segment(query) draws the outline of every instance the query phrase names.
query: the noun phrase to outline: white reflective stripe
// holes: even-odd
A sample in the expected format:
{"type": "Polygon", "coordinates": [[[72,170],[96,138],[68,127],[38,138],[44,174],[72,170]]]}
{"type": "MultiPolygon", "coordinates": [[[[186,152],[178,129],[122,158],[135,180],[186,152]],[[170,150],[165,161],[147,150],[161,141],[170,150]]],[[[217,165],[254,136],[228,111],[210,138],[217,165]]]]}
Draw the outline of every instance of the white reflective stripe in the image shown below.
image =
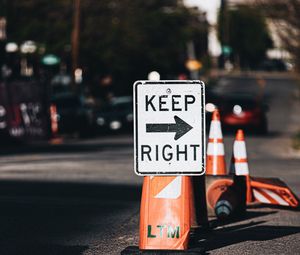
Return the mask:
{"type": "Polygon", "coordinates": [[[277,202],[281,205],[283,205],[288,206],[289,204],[276,193],[270,190],[266,189],[260,189],[271,197],[277,202]]]}
{"type": "Polygon", "coordinates": [[[243,162],[239,163],[235,163],[235,174],[238,175],[249,175],[249,171],[248,164],[247,162],[243,162]]]}
{"type": "Polygon", "coordinates": [[[213,174],[214,175],[218,175],[218,166],[217,168],[218,164],[218,158],[217,157],[213,157],[213,170],[212,168],[213,172],[212,170],[213,174]]]}
{"type": "Polygon", "coordinates": [[[222,143],[208,143],[207,151],[207,155],[218,155],[222,156],[225,155],[224,150],[224,144],[222,143]]]}
{"type": "Polygon", "coordinates": [[[271,202],[262,194],[256,189],[253,189],[253,193],[255,198],[259,201],[263,203],[271,204],[271,202]]]}
{"type": "Polygon", "coordinates": [[[245,142],[243,141],[235,141],[233,147],[234,157],[237,159],[245,159],[247,158],[246,147],[245,142]]]}
{"type": "Polygon", "coordinates": [[[181,194],[181,188],[182,180],[182,176],[177,176],[174,180],[167,185],[162,191],[155,196],[155,198],[173,199],[177,199],[181,194]]]}
{"type": "Polygon", "coordinates": [[[222,134],[221,125],[220,121],[216,121],[214,120],[212,121],[211,122],[209,136],[209,138],[214,138],[219,139],[223,138],[222,134]]]}

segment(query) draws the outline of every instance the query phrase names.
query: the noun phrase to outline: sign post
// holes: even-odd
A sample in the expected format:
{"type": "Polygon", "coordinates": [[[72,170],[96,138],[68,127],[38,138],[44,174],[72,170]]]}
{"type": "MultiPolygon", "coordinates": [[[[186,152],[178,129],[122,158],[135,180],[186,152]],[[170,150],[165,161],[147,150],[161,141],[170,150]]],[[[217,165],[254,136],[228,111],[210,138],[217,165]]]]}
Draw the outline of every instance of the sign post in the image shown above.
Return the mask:
{"type": "Polygon", "coordinates": [[[140,238],[138,247],[128,247],[120,254],[140,254],[144,251],[151,250],[151,254],[170,254],[182,254],[188,250],[187,254],[202,254],[202,248],[189,249],[188,245],[192,222],[199,224],[207,222],[206,201],[205,195],[204,176],[192,177],[187,176],[201,175],[205,174],[205,142],[204,83],[196,80],[189,81],[137,81],[134,85],[134,154],[135,174],[144,176],[140,213],[140,238]]]}
{"type": "Polygon", "coordinates": [[[134,85],[134,114],[135,118],[134,127],[134,132],[135,174],[143,176],[158,175],[162,176],[171,175],[202,175],[205,171],[205,140],[204,83],[200,81],[137,81],[134,85]]]}

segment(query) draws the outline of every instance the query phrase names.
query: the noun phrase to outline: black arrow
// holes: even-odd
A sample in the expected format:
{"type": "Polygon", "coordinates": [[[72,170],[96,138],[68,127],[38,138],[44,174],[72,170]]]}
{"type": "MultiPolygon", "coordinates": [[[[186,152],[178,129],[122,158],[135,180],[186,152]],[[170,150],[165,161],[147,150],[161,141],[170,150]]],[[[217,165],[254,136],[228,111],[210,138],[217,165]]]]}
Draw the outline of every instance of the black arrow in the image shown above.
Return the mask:
{"type": "Polygon", "coordinates": [[[174,140],[177,140],[193,128],[193,127],[188,124],[180,118],[178,116],[174,116],[175,123],[165,124],[146,124],[146,132],[175,132],[175,135],[174,140]]]}

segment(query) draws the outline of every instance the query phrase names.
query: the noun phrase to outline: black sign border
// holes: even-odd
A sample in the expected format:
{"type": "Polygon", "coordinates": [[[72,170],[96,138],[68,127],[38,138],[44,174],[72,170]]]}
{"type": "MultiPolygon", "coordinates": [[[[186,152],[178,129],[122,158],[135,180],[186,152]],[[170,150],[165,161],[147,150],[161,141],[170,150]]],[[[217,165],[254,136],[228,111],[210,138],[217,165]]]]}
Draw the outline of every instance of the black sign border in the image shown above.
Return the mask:
{"type": "Polygon", "coordinates": [[[206,146],[205,141],[205,82],[198,80],[179,80],[151,81],[147,80],[143,81],[136,81],[133,88],[134,92],[134,101],[133,105],[134,109],[134,149],[134,167],[135,173],[139,176],[170,176],[174,175],[187,176],[200,176],[205,174],[205,169],[206,161],[205,163],[206,158],[205,147],[206,146]],[[196,84],[201,86],[201,95],[202,109],[201,113],[202,125],[201,141],[203,145],[202,148],[202,156],[203,154],[201,171],[197,172],[166,172],[142,172],[142,173],[138,171],[138,149],[137,151],[138,145],[138,113],[137,115],[138,106],[137,102],[138,96],[138,86],[143,85],[141,86],[150,85],[174,85],[177,84],[181,84],[185,85],[196,84]]]}

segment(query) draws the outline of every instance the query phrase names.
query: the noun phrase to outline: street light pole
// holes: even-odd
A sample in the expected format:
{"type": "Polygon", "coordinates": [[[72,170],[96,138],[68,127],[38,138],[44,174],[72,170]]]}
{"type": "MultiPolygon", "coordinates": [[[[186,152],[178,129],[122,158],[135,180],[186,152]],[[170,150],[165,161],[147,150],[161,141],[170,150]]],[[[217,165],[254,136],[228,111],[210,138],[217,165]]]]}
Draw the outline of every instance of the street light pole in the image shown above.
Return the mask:
{"type": "MultiPolygon", "coordinates": [[[[75,70],[78,68],[79,58],[79,46],[80,26],[80,4],[81,0],[74,0],[74,9],[73,24],[73,28],[71,41],[72,49],[72,77],[74,77],[75,70]]],[[[75,86],[75,82],[73,82],[73,86],[75,86]]]]}
{"type": "Polygon", "coordinates": [[[6,35],[6,18],[0,16],[0,80],[2,76],[2,70],[1,72],[2,66],[5,62],[5,46],[7,38],[6,35]]]}
{"type": "MultiPolygon", "coordinates": [[[[187,44],[187,51],[188,59],[191,60],[196,60],[195,47],[194,43],[193,41],[189,41],[187,44]]],[[[199,70],[194,68],[189,70],[190,72],[190,78],[194,80],[198,80],[199,78],[199,70]]]]}

